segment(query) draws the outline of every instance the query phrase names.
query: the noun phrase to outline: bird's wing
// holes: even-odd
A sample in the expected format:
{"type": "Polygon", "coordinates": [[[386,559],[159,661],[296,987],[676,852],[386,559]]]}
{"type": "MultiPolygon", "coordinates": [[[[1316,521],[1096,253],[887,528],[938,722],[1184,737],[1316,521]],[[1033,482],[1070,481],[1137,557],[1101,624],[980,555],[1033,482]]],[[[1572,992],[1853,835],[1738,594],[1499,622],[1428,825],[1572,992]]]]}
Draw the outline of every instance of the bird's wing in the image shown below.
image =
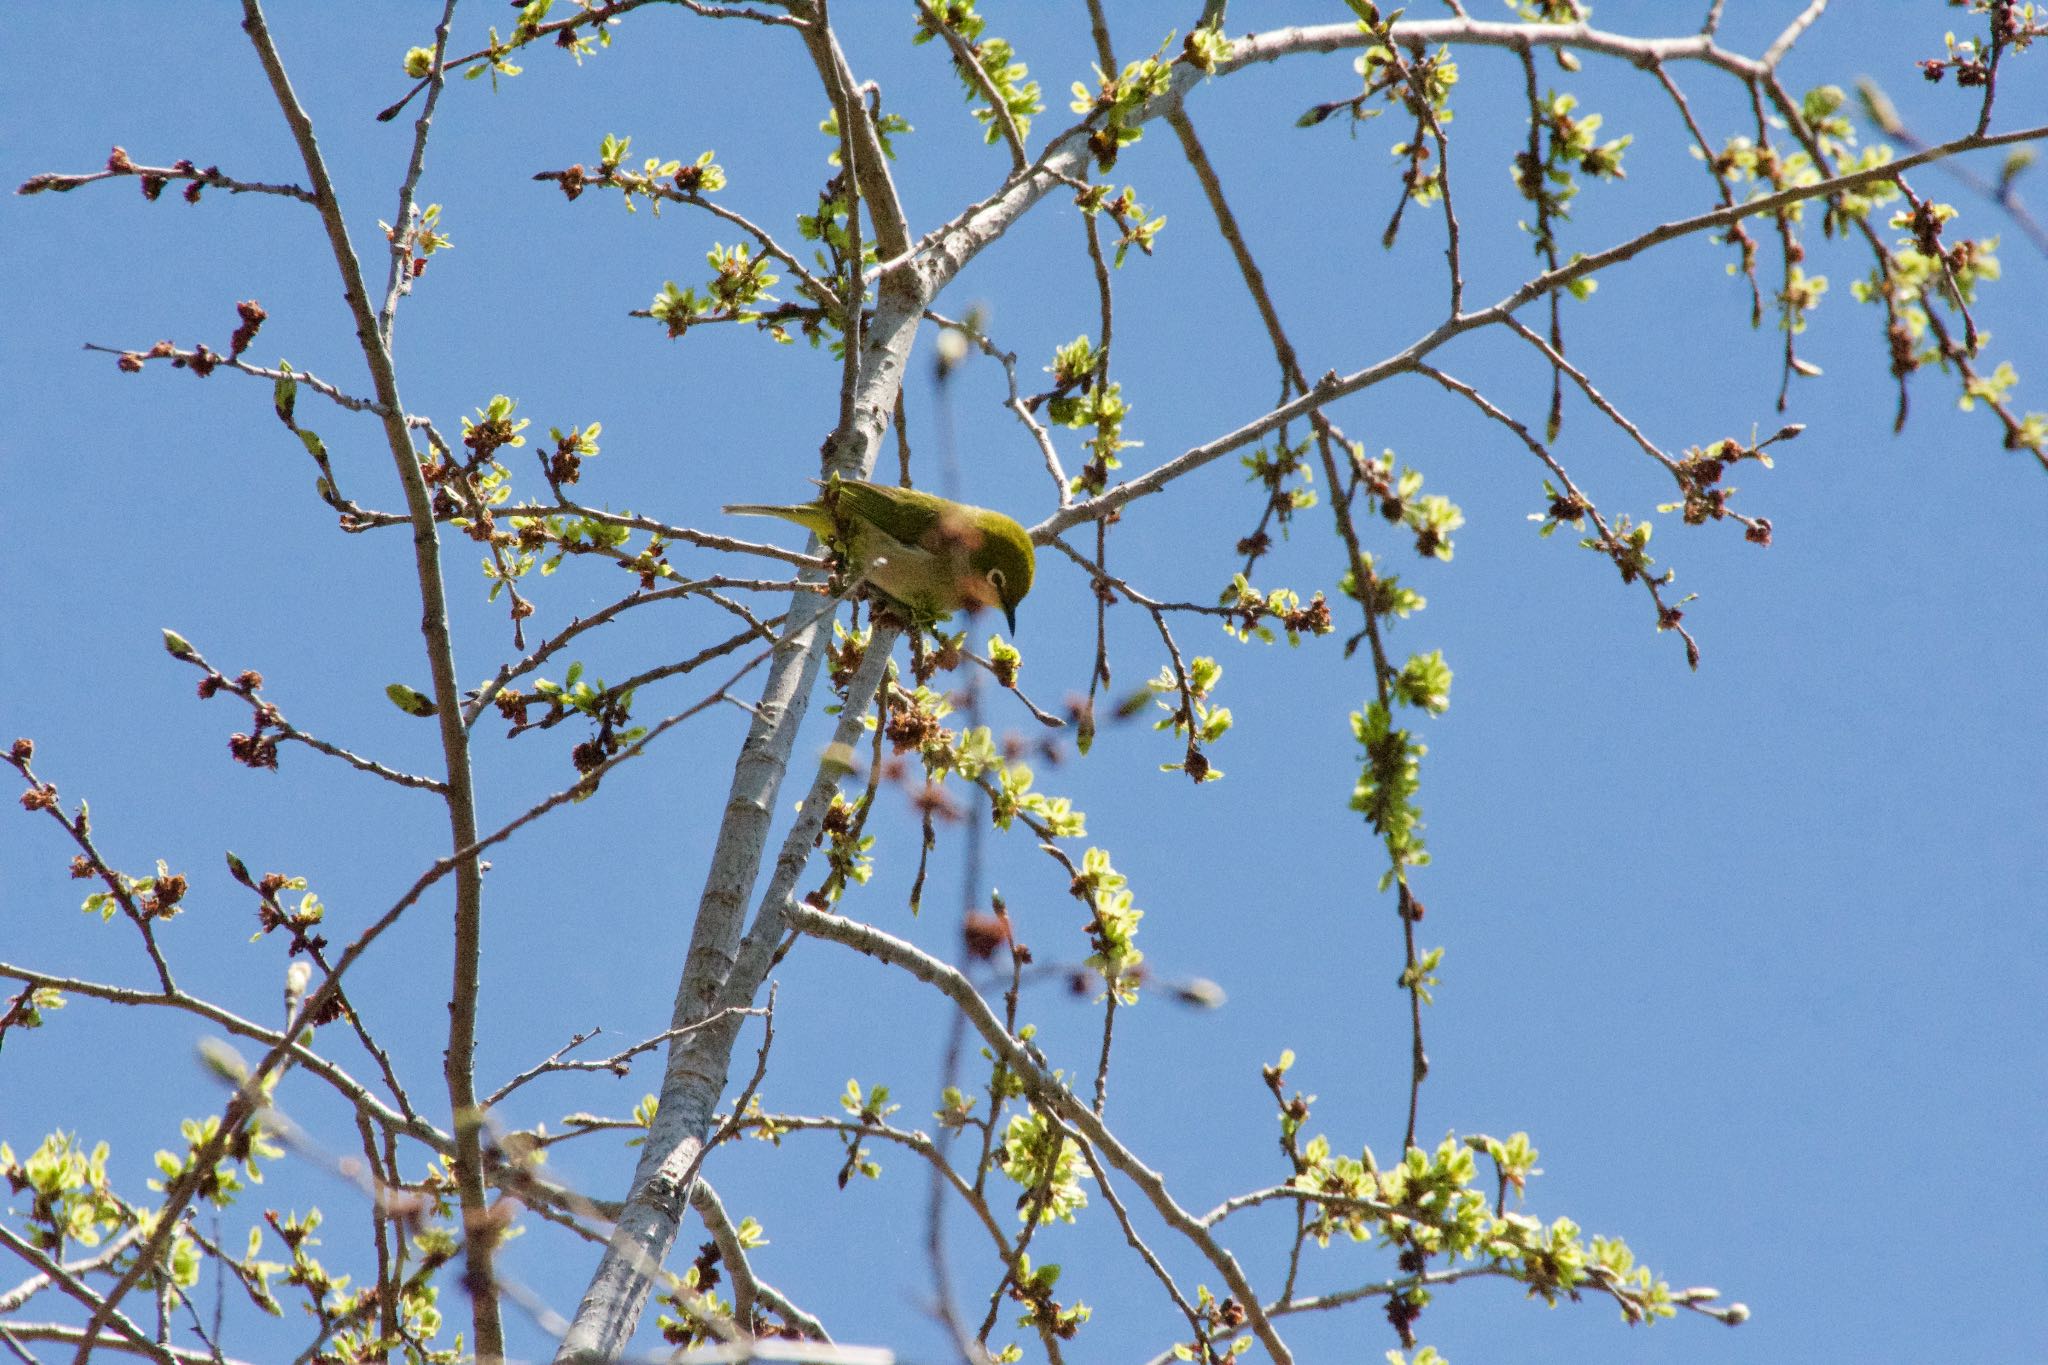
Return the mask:
{"type": "Polygon", "coordinates": [[[883,486],[861,481],[842,481],[838,487],[842,521],[870,524],[904,545],[917,546],[938,523],[945,502],[934,495],[913,490],[883,486]]]}

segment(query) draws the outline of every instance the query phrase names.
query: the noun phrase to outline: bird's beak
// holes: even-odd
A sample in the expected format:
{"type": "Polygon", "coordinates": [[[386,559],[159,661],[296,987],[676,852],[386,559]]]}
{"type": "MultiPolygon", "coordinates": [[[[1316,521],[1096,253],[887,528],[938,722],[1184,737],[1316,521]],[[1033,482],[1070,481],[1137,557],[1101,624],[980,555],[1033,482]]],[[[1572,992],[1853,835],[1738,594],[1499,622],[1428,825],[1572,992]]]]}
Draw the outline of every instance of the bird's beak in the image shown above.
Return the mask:
{"type": "Polygon", "coordinates": [[[1017,632],[1015,609],[1014,605],[1005,605],[1003,609],[1011,636],[1015,636],[1017,632]]]}

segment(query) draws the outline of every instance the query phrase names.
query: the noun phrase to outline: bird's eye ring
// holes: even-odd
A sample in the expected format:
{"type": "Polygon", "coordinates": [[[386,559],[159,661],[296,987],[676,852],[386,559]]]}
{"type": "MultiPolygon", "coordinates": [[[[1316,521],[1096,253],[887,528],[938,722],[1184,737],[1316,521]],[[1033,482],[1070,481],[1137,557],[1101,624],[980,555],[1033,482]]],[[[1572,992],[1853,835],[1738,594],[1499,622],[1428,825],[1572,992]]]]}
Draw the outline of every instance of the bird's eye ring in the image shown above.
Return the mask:
{"type": "Polygon", "coordinates": [[[991,585],[1000,592],[1005,586],[1005,576],[1001,568],[991,568],[986,575],[991,585]]]}

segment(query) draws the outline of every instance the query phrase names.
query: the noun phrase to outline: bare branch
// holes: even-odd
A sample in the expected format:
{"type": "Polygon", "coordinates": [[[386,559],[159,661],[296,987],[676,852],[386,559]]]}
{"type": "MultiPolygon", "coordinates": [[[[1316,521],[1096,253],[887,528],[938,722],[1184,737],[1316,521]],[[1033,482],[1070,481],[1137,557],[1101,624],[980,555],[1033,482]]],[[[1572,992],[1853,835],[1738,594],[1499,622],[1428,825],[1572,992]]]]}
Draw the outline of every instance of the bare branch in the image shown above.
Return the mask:
{"type": "Polygon", "coordinates": [[[1828,0],[1811,0],[1804,10],[1787,26],[1765,51],[1758,65],[1766,69],[1775,69],[1782,61],[1799,39],[1821,16],[1827,7],[1828,0]]]}
{"type": "Polygon", "coordinates": [[[28,1263],[38,1274],[93,1313],[93,1323],[111,1325],[125,1344],[122,1348],[157,1360],[163,1365],[172,1365],[172,1357],[167,1350],[150,1340],[127,1315],[117,1312],[108,1300],[96,1292],[78,1276],[0,1222],[0,1244],[28,1263]]]}
{"type": "Polygon", "coordinates": [[[181,160],[166,168],[134,164],[122,147],[113,148],[106,167],[102,171],[78,174],[46,173],[33,176],[15,189],[18,196],[49,192],[64,193],[98,181],[116,178],[141,178],[145,197],[154,200],[170,181],[190,182],[184,196],[189,203],[198,203],[203,188],[219,188],[233,194],[253,193],[286,197],[311,205],[317,202],[314,195],[298,185],[245,181],[224,175],[217,167],[196,168],[190,160],[181,160]]]}
{"type": "Polygon", "coordinates": [[[197,668],[206,675],[207,681],[202,687],[202,696],[223,691],[241,699],[254,707],[262,727],[276,732],[279,737],[295,741],[323,754],[339,759],[358,770],[400,786],[445,794],[449,787],[442,781],[396,770],[308,733],[291,724],[275,706],[262,698],[260,675],[246,673],[231,678],[212,666],[197,649],[187,645],[183,651],[174,651],[174,657],[197,668]]]}
{"type": "Polygon", "coordinates": [[[225,368],[254,377],[277,381],[287,379],[311,389],[346,410],[384,416],[385,412],[376,401],[347,393],[309,371],[285,370],[252,364],[237,357],[208,350],[178,348],[165,342],[140,350],[108,346],[89,342],[82,345],[86,351],[134,358],[138,363],[153,359],[170,359],[191,368],[195,362],[215,368],[225,368]]]}
{"type": "MultiPolygon", "coordinates": [[[[601,1031],[594,1029],[574,1038],[546,1059],[513,1077],[482,1101],[486,1109],[493,1109],[509,1095],[526,1084],[544,1075],[571,1072],[606,1072],[622,1077],[628,1072],[633,1059],[691,1030],[666,1030],[607,1057],[595,1059],[570,1059],[565,1055],[601,1031]]],[[[761,1015],[764,1011],[752,1009],[738,1009],[722,1013],[691,1027],[700,1028],[724,1019],[728,1014],[761,1015]]]]}
{"type": "Polygon", "coordinates": [[[0,1340],[18,1343],[40,1342],[137,1355],[175,1365],[250,1365],[247,1362],[212,1351],[158,1345],[145,1339],[139,1346],[124,1337],[111,1340],[99,1339],[83,1328],[57,1323],[10,1321],[0,1327],[0,1340]]]}
{"type": "MultiPolygon", "coordinates": [[[[102,1270],[119,1258],[140,1235],[140,1224],[123,1230],[111,1238],[94,1255],[62,1264],[62,1272],[80,1281],[85,1276],[102,1270]]],[[[0,1294],[0,1313],[11,1313],[17,1311],[38,1293],[56,1283],[49,1273],[39,1271],[11,1290],[0,1294]]]]}

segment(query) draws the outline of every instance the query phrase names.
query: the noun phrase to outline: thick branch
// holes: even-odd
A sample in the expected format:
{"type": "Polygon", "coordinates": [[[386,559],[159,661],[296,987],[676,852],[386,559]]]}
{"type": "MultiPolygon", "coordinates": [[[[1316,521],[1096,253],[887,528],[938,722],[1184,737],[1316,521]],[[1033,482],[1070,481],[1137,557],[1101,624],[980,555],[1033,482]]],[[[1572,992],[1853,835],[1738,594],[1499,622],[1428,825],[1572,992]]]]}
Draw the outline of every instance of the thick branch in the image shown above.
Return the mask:
{"type": "MultiPolygon", "coordinates": [[[[765,976],[770,956],[752,945],[779,937],[795,875],[806,861],[839,778],[847,771],[842,750],[850,750],[887,664],[895,632],[878,628],[847,693],[833,745],[822,758],[802,812],[786,837],[782,857],[746,940],[739,940],[739,913],[759,866],[767,822],[800,718],[785,702],[764,700],[740,763],[676,1002],[673,1028],[695,1030],[672,1043],[655,1121],[649,1127],[633,1189],[558,1355],[558,1363],[614,1360],[630,1339],[660,1266],[674,1242],[711,1126],[712,1112],[723,1092],[740,1020],[723,1001],[748,1002],[765,976]],[[765,796],[755,783],[769,782],[765,796]]],[[[804,647],[837,602],[829,598],[778,648],[768,696],[809,693],[822,652],[804,647]]]]}

